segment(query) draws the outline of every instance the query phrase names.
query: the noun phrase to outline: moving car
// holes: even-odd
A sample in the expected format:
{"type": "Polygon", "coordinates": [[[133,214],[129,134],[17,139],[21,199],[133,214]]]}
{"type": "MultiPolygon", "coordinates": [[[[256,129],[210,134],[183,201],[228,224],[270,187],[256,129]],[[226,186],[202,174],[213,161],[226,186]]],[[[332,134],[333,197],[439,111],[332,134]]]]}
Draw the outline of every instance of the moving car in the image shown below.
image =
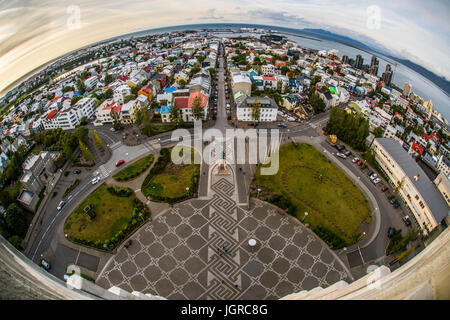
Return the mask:
{"type": "Polygon", "coordinates": [[[356,163],[361,160],[357,157],[356,157],[354,158],[353,158],[352,162],[355,163],[356,163]]]}
{"type": "Polygon", "coordinates": [[[62,200],[57,207],[58,212],[60,210],[64,207],[65,203],[65,202],[66,201],[62,200]]]}
{"type": "Polygon", "coordinates": [[[80,174],[81,172],[81,170],[77,169],[76,169],[72,172],[75,174],[80,174]]]}
{"type": "Polygon", "coordinates": [[[93,178],[91,182],[92,182],[93,185],[99,182],[100,181],[100,177],[97,177],[93,178]]]}
{"type": "Polygon", "coordinates": [[[121,165],[125,162],[124,160],[120,160],[116,162],[115,166],[117,167],[121,165]]]}
{"type": "Polygon", "coordinates": [[[50,270],[51,268],[51,267],[50,263],[43,259],[41,262],[41,266],[46,270],[50,270]]]}

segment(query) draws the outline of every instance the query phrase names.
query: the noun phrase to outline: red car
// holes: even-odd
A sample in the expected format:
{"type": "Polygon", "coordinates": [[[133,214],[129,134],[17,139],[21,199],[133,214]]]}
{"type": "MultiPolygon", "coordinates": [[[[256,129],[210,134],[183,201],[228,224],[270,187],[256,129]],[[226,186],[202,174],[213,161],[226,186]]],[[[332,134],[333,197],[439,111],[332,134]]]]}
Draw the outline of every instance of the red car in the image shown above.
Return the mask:
{"type": "Polygon", "coordinates": [[[360,166],[363,164],[363,161],[361,160],[357,163],[359,167],[360,166]]]}
{"type": "Polygon", "coordinates": [[[125,162],[124,160],[120,160],[116,162],[115,166],[117,167],[121,165],[125,162]]]}
{"type": "Polygon", "coordinates": [[[383,186],[381,189],[382,192],[384,192],[388,190],[388,187],[387,186],[383,186]]]}

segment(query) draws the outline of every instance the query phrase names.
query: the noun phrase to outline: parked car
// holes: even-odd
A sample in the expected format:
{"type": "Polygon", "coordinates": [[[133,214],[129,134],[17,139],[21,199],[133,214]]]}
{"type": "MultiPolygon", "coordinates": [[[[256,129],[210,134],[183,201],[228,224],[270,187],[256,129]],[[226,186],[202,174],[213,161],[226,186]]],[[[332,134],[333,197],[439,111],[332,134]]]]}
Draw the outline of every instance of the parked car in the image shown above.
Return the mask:
{"type": "Polygon", "coordinates": [[[51,268],[51,267],[50,263],[43,259],[41,262],[41,266],[46,270],[50,270],[51,268]]]}
{"type": "Polygon", "coordinates": [[[116,162],[115,166],[117,167],[121,165],[125,162],[124,160],[120,160],[116,162]]]}
{"type": "Polygon", "coordinates": [[[354,158],[353,158],[352,162],[355,163],[356,163],[361,160],[357,157],[356,157],[354,158]]]}
{"type": "Polygon", "coordinates": [[[115,132],[116,131],[115,128],[112,127],[110,130],[110,131],[115,132]]]}
{"type": "Polygon", "coordinates": [[[345,146],[341,145],[336,145],[337,150],[340,152],[343,152],[341,151],[345,150],[345,146]]]}
{"type": "Polygon", "coordinates": [[[91,182],[93,185],[98,183],[100,181],[100,177],[96,177],[94,178],[93,178],[91,182]]]}
{"type": "Polygon", "coordinates": [[[379,177],[377,175],[376,173],[373,173],[370,177],[371,180],[373,180],[379,177]]]}
{"type": "Polygon", "coordinates": [[[397,200],[393,205],[395,209],[399,208],[400,206],[400,204],[397,200]]]}
{"type": "Polygon", "coordinates": [[[57,207],[58,212],[59,211],[64,207],[65,203],[65,202],[66,201],[62,200],[57,207]]]}
{"type": "Polygon", "coordinates": [[[387,186],[383,186],[381,189],[382,192],[384,192],[388,190],[389,188],[387,186]]]}
{"type": "Polygon", "coordinates": [[[369,170],[367,174],[368,174],[369,177],[373,175],[375,173],[373,171],[369,170]]]}
{"type": "Polygon", "coordinates": [[[394,228],[390,227],[389,226],[388,233],[388,238],[391,238],[395,233],[395,232],[394,228]]]}
{"type": "Polygon", "coordinates": [[[348,149],[345,153],[345,154],[347,157],[352,155],[352,152],[349,150],[348,149]]]}
{"type": "Polygon", "coordinates": [[[95,177],[99,175],[100,174],[99,171],[97,171],[93,173],[94,178],[95,177]]]}
{"type": "Polygon", "coordinates": [[[361,166],[363,163],[364,162],[360,160],[357,164],[359,166],[361,166]]]}
{"type": "Polygon", "coordinates": [[[409,216],[404,216],[402,219],[404,222],[406,226],[410,226],[411,224],[411,219],[410,221],[409,216]]]}
{"type": "Polygon", "coordinates": [[[279,123],[278,126],[278,127],[283,128],[287,128],[287,125],[283,123],[279,123]]]}
{"type": "Polygon", "coordinates": [[[374,184],[379,184],[377,183],[381,182],[381,179],[377,178],[376,178],[372,180],[374,184]]]}
{"type": "Polygon", "coordinates": [[[81,172],[81,170],[77,169],[76,169],[72,172],[75,174],[80,174],[81,172]]]}
{"type": "Polygon", "coordinates": [[[345,156],[345,154],[339,152],[336,154],[339,158],[340,157],[344,159],[348,158],[345,156]]]}

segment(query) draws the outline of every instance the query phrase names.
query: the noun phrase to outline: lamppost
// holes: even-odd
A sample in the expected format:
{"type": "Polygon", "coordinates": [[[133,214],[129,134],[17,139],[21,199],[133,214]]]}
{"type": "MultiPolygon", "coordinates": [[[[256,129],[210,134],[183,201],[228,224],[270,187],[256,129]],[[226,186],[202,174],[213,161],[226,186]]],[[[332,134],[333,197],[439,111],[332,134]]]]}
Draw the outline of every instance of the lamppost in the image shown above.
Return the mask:
{"type": "Polygon", "coordinates": [[[186,190],[189,197],[189,187],[186,187],[186,190]]]}
{"type": "Polygon", "coordinates": [[[302,220],[302,224],[303,223],[305,219],[308,215],[308,212],[306,212],[305,211],[304,216],[302,220]]]}
{"type": "Polygon", "coordinates": [[[257,199],[259,197],[259,193],[261,190],[259,187],[257,190],[257,199]]]}
{"type": "Polygon", "coordinates": [[[139,215],[140,218],[141,216],[143,223],[144,221],[144,220],[142,216],[142,212],[140,212],[139,215]]]}

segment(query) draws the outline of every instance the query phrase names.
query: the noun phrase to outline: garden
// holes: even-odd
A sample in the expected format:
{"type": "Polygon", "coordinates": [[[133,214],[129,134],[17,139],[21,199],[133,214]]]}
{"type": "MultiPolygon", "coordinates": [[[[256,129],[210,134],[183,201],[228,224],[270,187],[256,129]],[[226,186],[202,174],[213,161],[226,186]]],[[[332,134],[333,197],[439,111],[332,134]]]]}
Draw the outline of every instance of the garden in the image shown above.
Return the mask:
{"type": "Polygon", "coordinates": [[[358,242],[362,235],[357,231],[361,224],[371,222],[371,210],[368,202],[359,189],[329,160],[309,144],[291,144],[280,147],[280,164],[278,174],[270,176],[261,175],[258,168],[254,178],[252,189],[261,191],[257,194],[260,199],[273,203],[305,223],[309,224],[312,230],[317,234],[333,248],[340,248],[358,242]]]}
{"type": "MultiPolygon", "coordinates": [[[[182,201],[195,196],[197,192],[200,172],[199,169],[199,165],[195,164],[180,165],[174,164],[171,160],[171,149],[161,149],[159,158],[147,176],[142,185],[141,190],[146,197],[150,196],[153,200],[171,203],[182,201]]],[[[194,151],[191,151],[191,156],[193,160],[194,151]]]]}
{"type": "Polygon", "coordinates": [[[139,176],[143,173],[150,167],[154,160],[154,156],[155,155],[151,154],[135,162],[123,169],[113,176],[114,180],[121,182],[131,181],[139,176]]]}
{"type": "Polygon", "coordinates": [[[150,218],[150,211],[135,195],[132,189],[124,187],[119,187],[102,184],[81,203],[71,214],[66,220],[64,226],[64,232],[69,240],[77,243],[104,250],[112,250],[116,247],[136,229],[150,218]],[[87,212],[87,208],[95,214],[95,218],[91,218],[87,212]]]}

